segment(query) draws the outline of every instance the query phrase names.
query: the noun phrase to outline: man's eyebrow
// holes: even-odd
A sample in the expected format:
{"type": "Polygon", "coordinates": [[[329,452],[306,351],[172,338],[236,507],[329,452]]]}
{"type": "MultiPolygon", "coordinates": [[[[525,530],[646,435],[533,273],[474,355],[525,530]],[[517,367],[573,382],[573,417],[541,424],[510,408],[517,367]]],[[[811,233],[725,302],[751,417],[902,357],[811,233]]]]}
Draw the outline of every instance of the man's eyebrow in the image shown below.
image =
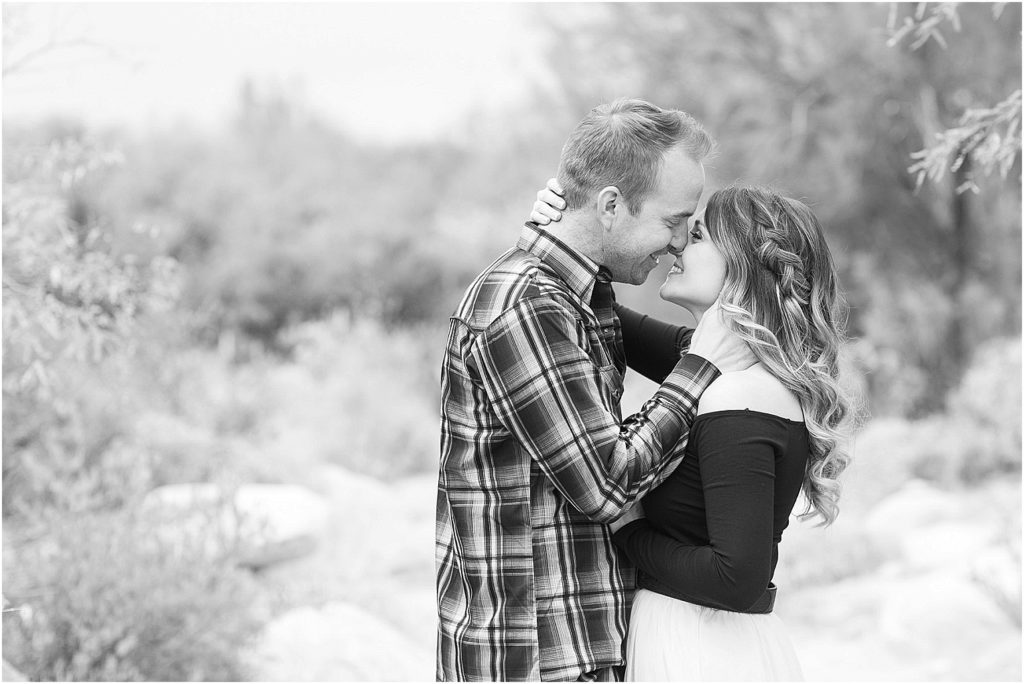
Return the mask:
{"type": "Polygon", "coordinates": [[[672,221],[680,221],[689,217],[693,215],[693,213],[688,211],[683,211],[672,215],[666,218],[672,221]]]}

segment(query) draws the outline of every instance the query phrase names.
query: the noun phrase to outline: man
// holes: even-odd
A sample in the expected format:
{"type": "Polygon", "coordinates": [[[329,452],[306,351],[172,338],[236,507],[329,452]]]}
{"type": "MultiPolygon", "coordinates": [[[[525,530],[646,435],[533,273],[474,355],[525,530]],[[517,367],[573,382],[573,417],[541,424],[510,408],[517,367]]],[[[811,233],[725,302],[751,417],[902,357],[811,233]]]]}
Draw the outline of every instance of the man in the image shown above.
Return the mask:
{"type": "Polygon", "coordinates": [[[608,526],[678,465],[700,393],[723,371],[749,366],[753,359],[743,343],[729,335],[717,316],[704,316],[690,350],[643,409],[623,422],[619,408],[625,364],[619,322],[613,310],[612,281],[642,284],[660,257],[683,248],[688,219],[696,210],[704,184],[702,161],[714,143],[693,118],[638,100],[622,100],[596,108],[578,124],[563,149],[558,176],[568,203],[561,222],[547,230],[528,222],[518,243],[472,282],[452,319],[442,370],[442,432],[436,532],[437,585],[439,618],[437,673],[438,680],[618,680],[634,572],[610,542],[608,526]]]}

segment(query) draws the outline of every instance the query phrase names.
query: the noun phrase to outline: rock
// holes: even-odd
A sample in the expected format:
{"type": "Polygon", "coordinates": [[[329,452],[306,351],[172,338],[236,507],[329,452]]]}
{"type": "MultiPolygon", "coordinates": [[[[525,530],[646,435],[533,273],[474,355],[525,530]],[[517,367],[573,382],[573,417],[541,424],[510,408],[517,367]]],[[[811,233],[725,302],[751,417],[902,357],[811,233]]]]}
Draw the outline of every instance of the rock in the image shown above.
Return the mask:
{"type": "Polygon", "coordinates": [[[258,656],[255,681],[432,681],[434,677],[433,647],[410,640],[389,623],[358,607],[347,603],[334,602],[320,608],[302,607],[285,613],[268,624],[256,649],[258,656]]]}
{"type": "Polygon", "coordinates": [[[870,511],[865,520],[865,525],[872,534],[885,534],[893,528],[914,529],[932,524],[938,521],[959,519],[961,512],[958,497],[943,491],[921,480],[910,480],[901,488],[881,501],[870,511]]]}
{"type": "Polygon", "coordinates": [[[976,583],[951,573],[937,572],[879,586],[883,601],[878,623],[880,635],[911,659],[929,658],[935,671],[930,676],[940,676],[944,668],[954,667],[961,662],[971,662],[979,652],[1010,639],[1020,642],[1020,631],[976,583]]]}
{"type": "Polygon", "coordinates": [[[235,508],[241,516],[245,550],[242,557],[242,564],[254,568],[262,567],[308,554],[317,546],[318,540],[324,533],[330,508],[323,499],[310,491],[295,485],[248,484],[239,488],[234,495],[235,508]]]}
{"type": "Polygon", "coordinates": [[[1012,549],[1007,545],[991,547],[978,554],[970,566],[970,577],[984,589],[994,601],[1004,609],[1014,615],[1019,623],[1021,611],[1021,561],[1019,547],[1012,549]]]}
{"type": "Polygon", "coordinates": [[[920,480],[912,480],[874,506],[864,518],[863,529],[881,549],[890,554],[902,554],[905,540],[924,528],[940,522],[958,522],[964,519],[964,511],[959,499],[920,480]]]}
{"type": "Polygon", "coordinates": [[[27,677],[23,674],[15,668],[4,659],[2,662],[2,681],[27,681],[27,677]]]}
{"type": "Polygon", "coordinates": [[[210,555],[231,551],[236,554],[239,564],[251,568],[260,568],[309,554],[317,545],[325,530],[329,508],[322,498],[306,489],[293,485],[245,484],[230,493],[213,484],[185,484],[160,487],[148,493],[143,503],[143,509],[156,518],[159,526],[157,536],[162,542],[177,545],[197,543],[210,555]]]}
{"type": "Polygon", "coordinates": [[[975,556],[979,554],[998,537],[998,530],[983,523],[957,522],[943,522],[917,530],[903,538],[900,545],[904,564],[913,570],[929,571],[939,568],[963,570],[969,568],[975,556]]]}
{"type": "Polygon", "coordinates": [[[923,680],[988,681],[999,680],[1018,681],[1021,669],[1020,630],[1014,622],[1006,617],[970,579],[946,572],[912,576],[884,577],[879,574],[848,579],[831,585],[789,592],[781,586],[776,611],[790,633],[808,681],[914,681],[923,680]]]}

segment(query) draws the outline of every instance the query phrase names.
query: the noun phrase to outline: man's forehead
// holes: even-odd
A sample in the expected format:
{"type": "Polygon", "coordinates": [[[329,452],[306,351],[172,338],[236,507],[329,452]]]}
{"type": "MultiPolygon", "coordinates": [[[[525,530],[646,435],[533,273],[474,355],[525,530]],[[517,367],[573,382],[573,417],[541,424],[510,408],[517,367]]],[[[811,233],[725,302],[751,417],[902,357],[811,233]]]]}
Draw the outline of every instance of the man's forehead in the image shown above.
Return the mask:
{"type": "Polygon", "coordinates": [[[694,215],[694,209],[685,209],[671,214],[666,218],[668,218],[674,221],[679,221],[687,219],[694,215]]]}
{"type": "Polygon", "coordinates": [[[664,207],[665,212],[675,218],[688,218],[695,214],[698,209],[703,188],[697,188],[691,187],[678,189],[664,207]]]}
{"type": "Polygon", "coordinates": [[[680,150],[675,150],[666,157],[666,163],[663,168],[657,193],[660,214],[674,218],[688,218],[695,213],[704,188],[705,174],[703,164],[696,162],[680,150]]]}

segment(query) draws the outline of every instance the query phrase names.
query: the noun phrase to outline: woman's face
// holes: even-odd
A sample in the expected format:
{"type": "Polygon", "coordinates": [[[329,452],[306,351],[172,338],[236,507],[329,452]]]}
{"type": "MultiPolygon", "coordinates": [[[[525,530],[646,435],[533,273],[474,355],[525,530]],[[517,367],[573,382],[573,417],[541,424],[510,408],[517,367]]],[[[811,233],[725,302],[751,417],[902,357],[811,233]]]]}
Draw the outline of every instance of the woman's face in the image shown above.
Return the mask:
{"type": "Polygon", "coordinates": [[[704,210],[694,216],[684,249],[676,259],[664,283],[660,289],[660,296],[665,300],[684,307],[696,315],[700,315],[715,302],[721,292],[725,282],[726,272],[726,261],[723,254],[712,241],[704,221],[704,210]]]}

